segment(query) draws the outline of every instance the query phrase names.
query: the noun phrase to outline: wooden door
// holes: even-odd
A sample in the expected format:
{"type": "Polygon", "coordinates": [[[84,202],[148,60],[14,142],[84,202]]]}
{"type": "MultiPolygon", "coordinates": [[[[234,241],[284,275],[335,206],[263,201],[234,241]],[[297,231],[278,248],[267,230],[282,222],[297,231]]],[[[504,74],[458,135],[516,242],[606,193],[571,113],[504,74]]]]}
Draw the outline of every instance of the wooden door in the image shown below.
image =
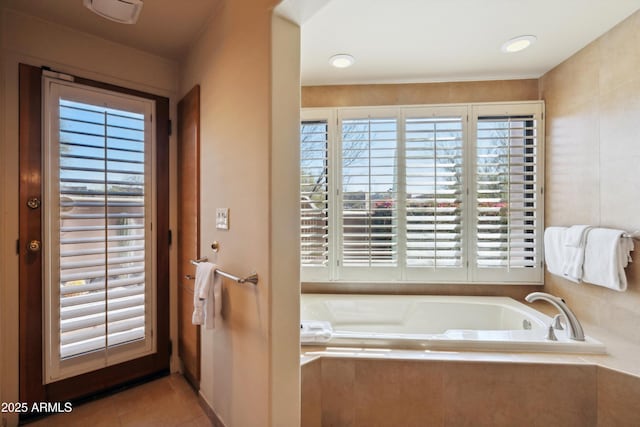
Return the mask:
{"type": "Polygon", "coordinates": [[[194,283],[195,267],[189,262],[199,258],[200,238],[200,200],[199,196],[200,166],[199,148],[200,140],[200,88],[197,84],[178,104],[178,270],[179,276],[178,283],[178,351],[183,364],[184,375],[194,388],[199,389],[200,371],[200,327],[191,323],[193,308],[194,283]]]}
{"type": "MultiPolygon", "coordinates": [[[[158,173],[155,178],[157,187],[156,208],[157,214],[153,229],[157,247],[155,263],[156,282],[145,282],[144,286],[156,286],[156,327],[152,330],[156,335],[156,350],[140,357],[134,358],[99,369],[81,371],[76,375],[47,382],[44,376],[45,356],[42,335],[49,332],[44,326],[44,288],[48,282],[44,276],[43,261],[46,245],[39,243],[50,239],[51,231],[47,234],[43,222],[43,211],[57,206],[42,199],[48,175],[42,170],[43,136],[43,114],[42,95],[44,91],[41,68],[20,64],[19,108],[20,191],[19,205],[20,219],[20,236],[18,248],[20,257],[19,300],[20,322],[19,365],[20,375],[20,401],[29,403],[46,401],[53,402],[75,399],[98,393],[131,381],[169,372],[169,241],[169,174],[158,173]]],[[[155,101],[155,115],[156,153],[151,161],[159,172],[168,170],[169,160],[169,99],[78,77],[72,77],[75,85],[148,99],[155,101]]],[[[104,281],[98,275],[92,284],[104,283],[105,290],[110,276],[104,281]]],[[[40,414],[36,413],[21,413],[21,419],[40,414]]],[[[90,294],[78,291],[76,297],[83,298],[90,294]]],[[[76,146],[83,146],[84,138],[79,138],[76,146]]],[[[83,355],[76,355],[66,360],[79,359],[83,355]]],[[[118,291],[130,292],[121,285],[118,291]]],[[[85,284],[79,281],[73,285],[81,286],[85,284]]],[[[56,144],[61,145],[62,138],[58,138],[56,144]]],[[[59,328],[51,334],[61,333],[59,328]]]]}

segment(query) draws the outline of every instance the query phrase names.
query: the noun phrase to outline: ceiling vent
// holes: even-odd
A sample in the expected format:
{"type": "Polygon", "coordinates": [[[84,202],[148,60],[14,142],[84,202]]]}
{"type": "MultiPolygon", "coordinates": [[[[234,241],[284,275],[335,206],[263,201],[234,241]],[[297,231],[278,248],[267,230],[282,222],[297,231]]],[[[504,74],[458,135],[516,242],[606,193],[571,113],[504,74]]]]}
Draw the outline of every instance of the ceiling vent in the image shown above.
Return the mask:
{"type": "Polygon", "coordinates": [[[132,24],[136,23],[140,14],[143,4],[142,0],[83,0],[84,6],[86,7],[95,13],[105,18],[119,23],[128,24],[132,24]]]}

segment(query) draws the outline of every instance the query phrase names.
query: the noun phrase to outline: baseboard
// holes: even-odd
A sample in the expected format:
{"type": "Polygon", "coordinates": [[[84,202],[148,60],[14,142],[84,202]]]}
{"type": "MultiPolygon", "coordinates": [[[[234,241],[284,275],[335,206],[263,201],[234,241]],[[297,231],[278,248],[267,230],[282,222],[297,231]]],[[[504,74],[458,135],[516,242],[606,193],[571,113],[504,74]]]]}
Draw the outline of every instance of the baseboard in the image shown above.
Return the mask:
{"type": "Polygon", "coordinates": [[[226,427],[226,426],[211,407],[201,394],[198,394],[198,400],[199,404],[206,414],[212,423],[213,427],[226,427]]]}

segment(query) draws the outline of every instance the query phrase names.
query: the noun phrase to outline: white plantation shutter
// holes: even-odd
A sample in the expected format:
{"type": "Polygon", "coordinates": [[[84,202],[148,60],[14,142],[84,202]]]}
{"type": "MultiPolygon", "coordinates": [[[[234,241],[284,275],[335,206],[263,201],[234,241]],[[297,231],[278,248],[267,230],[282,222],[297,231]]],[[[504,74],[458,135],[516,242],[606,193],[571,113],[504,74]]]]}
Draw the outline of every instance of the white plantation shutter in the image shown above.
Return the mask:
{"type": "Polygon", "coordinates": [[[303,110],[301,132],[301,252],[303,281],[463,283],[542,283],[541,267],[543,220],[543,104],[539,102],[394,107],[364,107],[303,110]]]}
{"type": "Polygon", "coordinates": [[[541,273],[541,187],[540,178],[541,148],[539,139],[540,112],[531,112],[531,108],[520,112],[516,109],[508,114],[493,114],[501,111],[499,107],[478,109],[476,117],[475,176],[476,210],[475,214],[476,258],[477,276],[481,279],[488,279],[498,273],[503,280],[508,279],[516,281],[538,281],[541,273]]]}
{"type": "Polygon", "coordinates": [[[47,380],[51,381],[113,364],[109,354],[131,352],[137,356],[152,349],[151,329],[153,324],[151,315],[153,247],[151,228],[152,223],[151,132],[149,124],[151,102],[122,99],[72,85],[50,82],[51,92],[47,106],[50,120],[46,142],[47,159],[46,222],[50,241],[46,243],[46,294],[50,304],[48,320],[49,326],[47,380]],[[88,364],[82,356],[93,360],[88,364]]]}
{"type": "Polygon", "coordinates": [[[329,258],[328,171],[328,123],[327,119],[302,121],[301,126],[300,157],[301,166],[301,208],[301,265],[303,269],[320,267],[324,269],[328,268],[329,258]]]}
{"type": "MultiPolygon", "coordinates": [[[[341,140],[340,155],[341,169],[340,208],[341,214],[340,235],[341,239],[340,260],[343,273],[347,277],[349,267],[394,267],[398,266],[398,140],[398,121],[394,112],[376,111],[375,116],[369,115],[359,116],[358,111],[350,111],[348,115],[342,114],[339,121],[341,140]]],[[[366,274],[361,269],[354,274],[366,274]]]]}
{"type": "Polygon", "coordinates": [[[409,269],[407,279],[425,277],[425,268],[434,269],[445,269],[440,276],[446,275],[448,279],[466,279],[463,231],[465,210],[464,145],[464,129],[466,121],[466,109],[435,110],[421,109],[406,111],[404,121],[405,178],[406,265],[409,269]],[[410,270],[418,267],[418,271],[410,270]]]}

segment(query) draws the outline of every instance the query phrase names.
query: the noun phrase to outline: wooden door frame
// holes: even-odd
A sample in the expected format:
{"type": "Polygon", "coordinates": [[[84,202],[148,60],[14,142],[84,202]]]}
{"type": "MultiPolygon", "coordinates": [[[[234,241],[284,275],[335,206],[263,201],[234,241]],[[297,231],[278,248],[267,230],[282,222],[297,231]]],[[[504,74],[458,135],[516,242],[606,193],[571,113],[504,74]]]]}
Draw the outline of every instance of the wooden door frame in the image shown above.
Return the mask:
{"type": "MultiPolygon", "coordinates": [[[[48,384],[43,382],[43,282],[42,251],[32,252],[26,248],[31,240],[43,241],[42,208],[32,209],[27,206],[27,200],[33,196],[42,200],[43,191],[42,186],[42,68],[19,63],[19,240],[18,244],[19,264],[19,394],[21,402],[59,401],[76,399],[108,389],[130,381],[169,370],[170,347],[169,334],[169,174],[169,99],[139,91],[74,76],[74,82],[84,85],[154,100],[157,106],[153,118],[156,134],[156,153],[157,213],[154,225],[157,242],[156,270],[157,314],[155,334],[157,346],[156,353],[126,362],[48,384]]],[[[31,414],[22,414],[21,418],[27,417],[31,414]]]]}
{"type": "MultiPolygon", "coordinates": [[[[178,102],[177,151],[178,177],[178,204],[188,203],[195,207],[196,213],[194,237],[196,241],[196,252],[193,259],[200,259],[200,131],[200,86],[196,85],[178,102]],[[195,136],[195,151],[194,155],[196,159],[193,169],[196,178],[194,183],[186,183],[193,185],[196,200],[183,200],[180,192],[183,188],[182,159],[181,155],[184,141],[184,133],[187,126],[191,124],[186,122],[185,113],[192,110],[197,108],[195,136]]],[[[191,321],[185,326],[185,317],[190,319],[192,315],[183,313],[184,301],[184,292],[191,292],[191,302],[193,298],[193,290],[183,284],[187,273],[191,273],[195,270],[183,252],[183,240],[186,236],[183,227],[180,206],[177,219],[179,231],[177,248],[178,255],[178,353],[183,363],[183,375],[194,388],[199,391],[201,354],[200,325],[191,325],[191,321]],[[196,362],[195,371],[191,372],[187,367],[186,349],[183,332],[185,327],[196,329],[196,362]]]]}

